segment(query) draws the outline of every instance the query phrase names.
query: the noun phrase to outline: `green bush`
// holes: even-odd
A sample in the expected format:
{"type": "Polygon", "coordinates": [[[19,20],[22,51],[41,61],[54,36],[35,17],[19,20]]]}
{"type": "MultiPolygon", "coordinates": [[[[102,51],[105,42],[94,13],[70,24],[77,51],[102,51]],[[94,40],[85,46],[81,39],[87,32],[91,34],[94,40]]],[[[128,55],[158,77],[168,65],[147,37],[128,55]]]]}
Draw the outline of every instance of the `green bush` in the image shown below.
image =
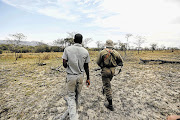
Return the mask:
{"type": "Polygon", "coordinates": [[[35,53],[50,52],[49,46],[45,45],[38,45],[40,46],[36,46],[35,51],[35,53]]]}
{"type": "Polygon", "coordinates": [[[0,50],[0,54],[4,53],[2,52],[4,51],[0,50]]]}
{"type": "Polygon", "coordinates": [[[64,48],[56,46],[51,46],[50,48],[51,52],[63,52],[64,48]]]}

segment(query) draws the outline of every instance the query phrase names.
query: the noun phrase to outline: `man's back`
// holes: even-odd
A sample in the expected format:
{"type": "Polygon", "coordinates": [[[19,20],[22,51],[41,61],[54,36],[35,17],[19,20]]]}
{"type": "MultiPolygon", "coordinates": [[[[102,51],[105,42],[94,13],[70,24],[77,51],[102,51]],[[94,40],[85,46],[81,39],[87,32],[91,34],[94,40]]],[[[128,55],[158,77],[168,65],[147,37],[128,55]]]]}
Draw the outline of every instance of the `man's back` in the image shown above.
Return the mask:
{"type": "Polygon", "coordinates": [[[108,48],[104,49],[99,53],[97,60],[97,64],[101,67],[105,67],[104,64],[104,60],[109,58],[110,56],[107,56],[107,53],[110,52],[112,53],[110,54],[114,56],[113,57],[115,58],[115,61],[110,61],[113,62],[117,62],[115,63],[116,65],[111,67],[114,67],[119,64],[120,63],[122,63],[123,62],[121,56],[120,55],[116,50],[112,49],[106,49],[108,48]]]}
{"type": "Polygon", "coordinates": [[[64,50],[64,53],[62,58],[68,61],[67,73],[70,74],[82,74],[84,71],[84,63],[89,63],[90,61],[90,59],[88,51],[84,48],[83,48],[81,44],[77,44],[77,43],[73,45],[68,47],[64,50]]]}

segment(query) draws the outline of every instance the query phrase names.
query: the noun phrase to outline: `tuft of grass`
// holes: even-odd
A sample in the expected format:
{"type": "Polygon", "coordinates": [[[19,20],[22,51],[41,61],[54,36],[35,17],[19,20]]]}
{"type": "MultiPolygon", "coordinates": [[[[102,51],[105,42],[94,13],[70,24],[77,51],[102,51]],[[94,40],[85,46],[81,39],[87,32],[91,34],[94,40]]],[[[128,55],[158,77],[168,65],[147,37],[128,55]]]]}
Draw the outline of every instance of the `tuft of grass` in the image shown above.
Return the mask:
{"type": "Polygon", "coordinates": [[[22,53],[18,55],[18,58],[23,58],[23,54],[22,53]]]}
{"type": "Polygon", "coordinates": [[[45,55],[41,58],[44,60],[48,60],[52,57],[51,56],[50,54],[43,54],[45,55]]]}

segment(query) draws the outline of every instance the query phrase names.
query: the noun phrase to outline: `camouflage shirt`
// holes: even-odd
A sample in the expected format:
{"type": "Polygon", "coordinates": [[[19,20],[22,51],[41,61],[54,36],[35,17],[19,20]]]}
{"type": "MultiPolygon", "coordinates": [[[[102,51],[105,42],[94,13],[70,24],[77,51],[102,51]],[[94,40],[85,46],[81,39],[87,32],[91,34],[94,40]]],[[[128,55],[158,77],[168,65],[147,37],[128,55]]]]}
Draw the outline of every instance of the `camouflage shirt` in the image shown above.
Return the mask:
{"type": "MultiPolygon", "coordinates": [[[[103,56],[107,54],[107,50],[105,49],[103,50],[99,53],[99,54],[97,58],[97,62],[96,60],[97,64],[102,68],[107,66],[104,65],[104,57],[103,56]]],[[[119,66],[122,66],[123,62],[123,61],[120,55],[116,50],[108,48],[110,49],[108,50],[112,50],[114,56],[112,57],[115,57],[116,61],[113,62],[117,62],[115,63],[119,66]]],[[[111,67],[115,67],[117,66],[113,66],[111,67]]]]}

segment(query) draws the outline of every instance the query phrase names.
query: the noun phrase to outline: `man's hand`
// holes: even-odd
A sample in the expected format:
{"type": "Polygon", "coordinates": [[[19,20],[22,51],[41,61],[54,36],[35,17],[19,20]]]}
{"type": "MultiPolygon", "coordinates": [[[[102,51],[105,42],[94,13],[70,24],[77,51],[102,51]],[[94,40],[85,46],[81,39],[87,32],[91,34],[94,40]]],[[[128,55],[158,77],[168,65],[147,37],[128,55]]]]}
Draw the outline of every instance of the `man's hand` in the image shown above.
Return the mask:
{"type": "Polygon", "coordinates": [[[88,80],[90,79],[86,80],[86,86],[89,87],[90,85],[90,80],[88,80]]]}

